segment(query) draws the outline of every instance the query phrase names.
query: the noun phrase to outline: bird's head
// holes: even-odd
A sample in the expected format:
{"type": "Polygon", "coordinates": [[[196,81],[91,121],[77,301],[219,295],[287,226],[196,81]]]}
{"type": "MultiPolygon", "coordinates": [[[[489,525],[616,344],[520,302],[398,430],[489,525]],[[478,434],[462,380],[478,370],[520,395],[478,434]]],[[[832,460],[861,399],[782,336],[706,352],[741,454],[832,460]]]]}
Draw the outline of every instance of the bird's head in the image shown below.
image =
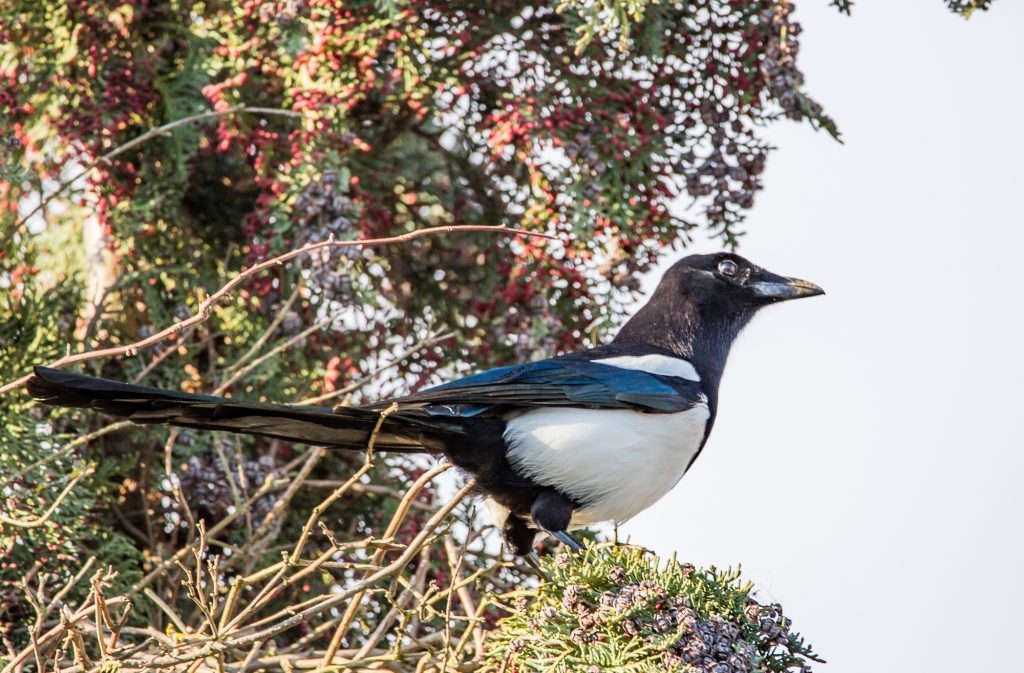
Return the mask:
{"type": "Polygon", "coordinates": [[[652,300],[678,305],[682,310],[686,306],[696,307],[703,312],[714,311],[730,315],[749,314],[766,305],[787,300],[819,295],[825,293],[820,287],[807,281],[778,275],[753,264],[741,256],[729,252],[703,255],[691,255],[674,264],[665,274],[652,300]]]}
{"type": "Polygon", "coordinates": [[[813,283],[772,273],[735,254],[729,253],[687,256],[669,268],[647,304],[620,331],[615,341],[640,343],[665,349],[681,356],[707,360],[707,364],[720,370],[733,340],[742,328],[760,308],[778,302],[823,294],[823,290],[813,283]]]}

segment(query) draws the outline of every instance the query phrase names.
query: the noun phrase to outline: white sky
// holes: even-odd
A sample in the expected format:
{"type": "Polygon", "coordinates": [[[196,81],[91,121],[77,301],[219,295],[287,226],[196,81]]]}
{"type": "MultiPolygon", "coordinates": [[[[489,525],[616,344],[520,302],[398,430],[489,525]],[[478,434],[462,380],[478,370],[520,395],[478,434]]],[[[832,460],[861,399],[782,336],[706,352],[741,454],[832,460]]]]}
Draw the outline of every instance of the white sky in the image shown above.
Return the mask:
{"type": "MultiPolygon", "coordinates": [[[[771,270],[812,280],[825,288],[828,296],[768,308],[736,343],[724,378],[717,424],[704,453],[674,492],[621,529],[633,542],[701,564],[733,565],[739,562],[767,597],[781,601],[799,629],[829,661],[823,673],[997,671],[1019,670],[1021,590],[1024,453],[1021,436],[1024,326],[1020,256],[1024,237],[1024,141],[1022,137],[1024,3],[1004,0],[966,22],[948,13],[940,0],[859,0],[847,19],[817,0],[799,3],[797,15],[803,25],[801,61],[810,91],[840,123],[845,146],[800,124],[777,125],[769,135],[780,149],[769,159],[765,191],[758,197],[740,253],[771,270]]],[[[695,251],[716,249],[705,241],[695,251]]]]}

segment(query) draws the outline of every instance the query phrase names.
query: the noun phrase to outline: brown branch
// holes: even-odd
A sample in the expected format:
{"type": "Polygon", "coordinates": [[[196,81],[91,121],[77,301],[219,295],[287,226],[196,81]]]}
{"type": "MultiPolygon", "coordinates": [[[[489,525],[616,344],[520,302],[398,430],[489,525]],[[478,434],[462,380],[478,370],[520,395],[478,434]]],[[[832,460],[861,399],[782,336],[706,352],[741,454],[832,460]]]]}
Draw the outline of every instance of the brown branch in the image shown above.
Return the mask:
{"type": "Polygon", "coordinates": [[[402,613],[409,611],[410,604],[415,605],[414,600],[419,598],[415,591],[422,591],[430,565],[429,561],[431,548],[424,546],[417,564],[417,569],[410,588],[405,591],[395,600],[392,608],[381,620],[359,650],[351,658],[355,660],[361,660],[371,656],[371,654],[380,642],[389,632],[402,613]]]}
{"type": "MultiPolygon", "coordinates": [[[[498,225],[449,225],[421,229],[395,236],[372,239],[338,241],[331,239],[310,244],[259,263],[239,273],[218,290],[203,300],[196,314],[144,339],[131,344],[68,355],[47,365],[54,368],[74,363],[112,356],[133,355],[140,350],[160,342],[184,329],[204,322],[211,314],[213,306],[246,280],[258,273],[319,249],[398,244],[424,237],[457,232],[487,232],[510,236],[524,236],[558,240],[556,236],[498,225]]],[[[22,387],[32,376],[26,375],[16,381],[0,386],[0,394],[22,387]]]]}
{"type": "MultiPolygon", "coordinates": [[[[397,532],[409,511],[412,502],[426,484],[439,474],[450,467],[447,463],[431,469],[423,474],[410,486],[405,497],[400,503],[384,534],[383,539],[387,540],[392,538],[397,532]]],[[[355,596],[347,608],[331,639],[322,661],[322,666],[327,666],[333,659],[335,653],[340,646],[341,641],[351,625],[362,603],[365,591],[359,591],[355,596]]],[[[377,551],[371,559],[371,563],[376,565],[382,562],[387,550],[382,549],[377,551]]]]}
{"type": "MultiPolygon", "coordinates": [[[[286,608],[270,618],[271,623],[264,628],[256,630],[245,626],[232,636],[221,639],[205,638],[189,642],[189,651],[139,659],[116,657],[122,670],[134,668],[158,669],[169,668],[179,669],[182,664],[193,664],[198,669],[206,659],[250,647],[256,643],[260,643],[310,620],[366,592],[370,587],[403,571],[435,534],[435,530],[451,513],[460,502],[476,488],[475,481],[469,480],[452,498],[447,504],[433,514],[413,540],[396,560],[357,582],[343,591],[323,597],[319,602],[300,610],[286,608]]],[[[83,673],[91,669],[79,661],[76,665],[63,669],[63,673],[83,673]]],[[[14,660],[19,663],[30,654],[28,650],[14,660]]],[[[4,672],[11,671],[16,664],[12,662],[4,672]]],[[[383,655],[386,660],[393,659],[393,655],[383,655]]],[[[327,661],[333,663],[333,654],[327,661]]],[[[109,599],[108,604],[118,599],[109,599]]]]}

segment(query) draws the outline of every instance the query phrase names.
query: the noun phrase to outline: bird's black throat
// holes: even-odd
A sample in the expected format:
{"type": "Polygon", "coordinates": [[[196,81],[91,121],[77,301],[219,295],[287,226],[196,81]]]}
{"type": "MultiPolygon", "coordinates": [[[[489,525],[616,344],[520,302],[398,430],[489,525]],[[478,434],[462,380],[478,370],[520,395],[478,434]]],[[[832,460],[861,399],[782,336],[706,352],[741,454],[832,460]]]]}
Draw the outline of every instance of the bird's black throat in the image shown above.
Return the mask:
{"type": "Polygon", "coordinates": [[[613,343],[619,345],[634,345],[657,350],[688,360],[700,375],[702,387],[709,400],[709,405],[713,413],[716,406],[718,389],[732,343],[756,311],[755,307],[732,305],[720,298],[695,296],[686,292],[664,292],[661,286],[649,303],[623,325],[613,343]]]}

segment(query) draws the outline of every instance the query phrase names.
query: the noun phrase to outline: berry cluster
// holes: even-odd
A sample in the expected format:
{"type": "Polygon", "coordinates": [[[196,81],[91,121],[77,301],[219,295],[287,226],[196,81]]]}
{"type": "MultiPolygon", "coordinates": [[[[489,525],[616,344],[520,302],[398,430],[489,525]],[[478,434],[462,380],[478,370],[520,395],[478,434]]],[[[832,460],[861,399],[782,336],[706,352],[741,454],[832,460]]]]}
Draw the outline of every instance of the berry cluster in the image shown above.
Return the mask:
{"type": "MultiPolygon", "coordinates": [[[[347,191],[348,187],[335,170],[325,170],[319,180],[309,183],[299,194],[292,207],[294,220],[299,226],[296,242],[299,246],[332,239],[343,240],[353,237],[353,221],[359,214],[347,191]]],[[[350,304],[355,298],[351,266],[362,257],[362,249],[357,246],[341,248],[342,264],[331,264],[338,254],[338,250],[321,249],[318,254],[311,255],[302,260],[302,265],[310,270],[308,278],[312,296],[316,301],[334,302],[340,305],[350,304]]]]}
{"type": "Polygon", "coordinates": [[[339,184],[338,171],[326,169],[317,181],[312,182],[302,190],[292,206],[293,223],[299,227],[300,237],[297,242],[311,242],[325,240],[332,237],[339,240],[351,230],[355,208],[347,193],[347,185],[339,184]]]}
{"type": "MultiPolygon", "coordinates": [[[[235,453],[235,448],[230,441],[224,440],[221,454],[210,450],[192,456],[179,473],[180,487],[183,495],[196,517],[215,522],[222,519],[237,507],[239,498],[245,499],[247,494],[259,489],[268,477],[275,474],[275,465],[271,456],[265,455],[255,459],[247,458],[235,453]],[[226,465],[221,455],[226,457],[226,465]]],[[[275,495],[268,495],[254,502],[250,509],[252,518],[258,521],[271,511],[276,501],[275,495]]],[[[243,521],[235,521],[236,526],[243,525],[243,521]]]]}

